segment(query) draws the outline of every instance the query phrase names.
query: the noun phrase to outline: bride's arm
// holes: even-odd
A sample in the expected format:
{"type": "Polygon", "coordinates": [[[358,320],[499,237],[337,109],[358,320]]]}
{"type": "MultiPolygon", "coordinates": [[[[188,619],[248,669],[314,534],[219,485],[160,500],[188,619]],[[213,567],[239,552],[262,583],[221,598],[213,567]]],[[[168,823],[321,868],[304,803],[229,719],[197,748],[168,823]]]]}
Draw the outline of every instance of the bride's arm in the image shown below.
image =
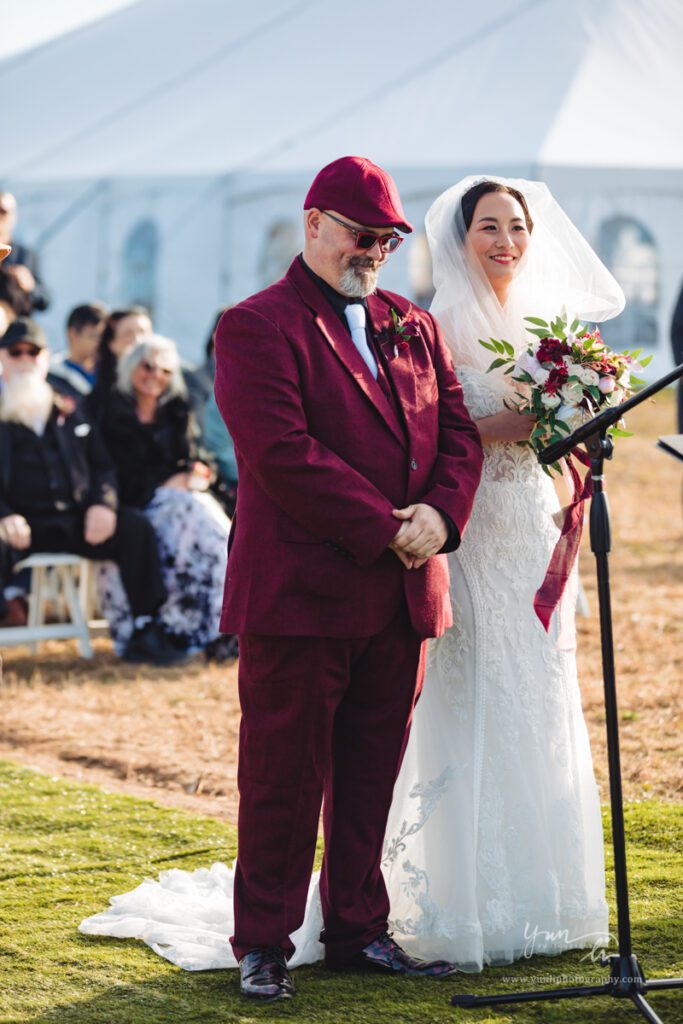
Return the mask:
{"type": "Polygon", "coordinates": [[[482,444],[487,445],[494,443],[513,442],[528,440],[534,424],[533,417],[519,413],[514,410],[507,409],[493,415],[476,420],[476,425],[480,433],[482,444]]]}

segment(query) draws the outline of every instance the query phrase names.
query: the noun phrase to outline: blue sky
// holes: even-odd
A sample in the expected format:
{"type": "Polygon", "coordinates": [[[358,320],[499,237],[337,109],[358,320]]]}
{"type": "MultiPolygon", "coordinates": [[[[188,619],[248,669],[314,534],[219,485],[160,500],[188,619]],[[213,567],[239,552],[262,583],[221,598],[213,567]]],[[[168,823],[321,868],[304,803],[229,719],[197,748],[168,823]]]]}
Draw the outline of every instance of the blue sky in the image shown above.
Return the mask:
{"type": "Polygon", "coordinates": [[[137,0],[19,0],[0,0],[0,22],[2,29],[0,36],[0,58],[22,51],[129,5],[137,0]]]}

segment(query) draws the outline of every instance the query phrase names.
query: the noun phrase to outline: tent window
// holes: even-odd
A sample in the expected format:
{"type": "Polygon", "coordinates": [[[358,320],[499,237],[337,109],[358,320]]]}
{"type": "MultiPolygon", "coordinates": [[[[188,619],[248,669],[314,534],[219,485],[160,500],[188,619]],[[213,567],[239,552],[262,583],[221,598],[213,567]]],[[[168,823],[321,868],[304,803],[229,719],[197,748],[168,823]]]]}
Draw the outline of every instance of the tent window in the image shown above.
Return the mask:
{"type": "Polygon", "coordinates": [[[432,260],[425,232],[417,232],[410,241],[408,256],[409,277],[412,295],[416,303],[424,307],[428,307],[434,295],[434,290],[432,276],[432,260]]]}
{"type": "Polygon", "coordinates": [[[282,220],[274,222],[269,229],[262,245],[258,268],[259,279],[262,287],[266,287],[283,276],[286,272],[294,258],[302,248],[302,242],[300,228],[295,222],[282,220]]]}
{"type": "Polygon", "coordinates": [[[153,316],[156,298],[157,270],[159,251],[159,231],[152,220],[143,220],[136,225],[129,234],[124,247],[123,290],[124,303],[128,305],[140,304],[147,308],[153,316]]]}
{"type": "Polygon", "coordinates": [[[622,286],[626,299],[626,309],[616,320],[606,322],[601,330],[605,338],[615,348],[639,347],[654,348],[658,343],[657,317],[660,287],[658,254],[653,236],[641,223],[629,217],[617,216],[603,222],[600,229],[598,250],[603,260],[622,286]]]}

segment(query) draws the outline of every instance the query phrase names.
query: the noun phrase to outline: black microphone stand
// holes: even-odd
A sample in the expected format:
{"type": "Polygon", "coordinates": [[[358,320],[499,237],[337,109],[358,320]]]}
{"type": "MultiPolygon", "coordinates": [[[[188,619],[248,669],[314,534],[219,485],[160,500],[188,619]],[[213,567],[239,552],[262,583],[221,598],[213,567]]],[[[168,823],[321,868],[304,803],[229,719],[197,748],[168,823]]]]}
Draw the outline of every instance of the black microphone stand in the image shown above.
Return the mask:
{"type": "Polygon", "coordinates": [[[642,1015],[653,1024],[664,1024],[646,1000],[643,993],[683,987],[683,978],[647,980],[632,949],[619,743],[619,735],[608,557],[611,547],[609,508],[603,479],[604,461],[612,458],[613,444],[607,433],[608,428],[619,420],[623,414],[683,375],[683,364],[618,406],[604,411],[563,439],[547,447],[539,455],[540,461],[549,465],[583,442],[589,455],[593,489],[590,513],[590,534],[591,550],[595,556],[598,588],[609,773],[617,913],[618,953],[608,956],[602,955],[601,964],[610,969],[609,979],[604,984],[568,987],[508,994],[478,996],[467,994],[452,996],[452,1006],[467,1008],[525,1002],[607,996],[631,1000],[642,1015]]]}

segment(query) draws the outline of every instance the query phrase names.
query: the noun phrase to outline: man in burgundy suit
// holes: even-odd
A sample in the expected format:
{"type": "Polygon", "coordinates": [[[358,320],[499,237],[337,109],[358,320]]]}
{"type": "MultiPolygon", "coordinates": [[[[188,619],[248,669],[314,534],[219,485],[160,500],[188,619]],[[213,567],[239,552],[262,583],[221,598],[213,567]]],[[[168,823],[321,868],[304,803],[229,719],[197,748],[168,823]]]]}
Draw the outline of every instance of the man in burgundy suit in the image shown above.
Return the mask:
{"type": "Polygon", "coordinates": [[[376,289],[378,270],[410,230],[391,176],[365,158],[343,156],[318,173],[305,200],[305,248],[281,281],[225,312],[216,332],[216,398],[236,448],[239,473],[238,505],[232,528],[221,629],[240,636],[239,848],[234,891],[235,933],[231,941],[240,964],[242,993],[264,999],[288,998],[295,991],[285,963],[294,948],[289,937],[303,922],[322,802],[325,848],[320,885],[328,968],[444,976],[453,972],[450,964],[411,959],[387,934],[388,900],[380,866],[385,825],[414,703],[421,687],[426,638],[439,635],[451,623],[446,552],[458,547],[481,475],[482,453],[478,432],[467,413],[447,349],[432,317],[402,297],[376,289]]]}

